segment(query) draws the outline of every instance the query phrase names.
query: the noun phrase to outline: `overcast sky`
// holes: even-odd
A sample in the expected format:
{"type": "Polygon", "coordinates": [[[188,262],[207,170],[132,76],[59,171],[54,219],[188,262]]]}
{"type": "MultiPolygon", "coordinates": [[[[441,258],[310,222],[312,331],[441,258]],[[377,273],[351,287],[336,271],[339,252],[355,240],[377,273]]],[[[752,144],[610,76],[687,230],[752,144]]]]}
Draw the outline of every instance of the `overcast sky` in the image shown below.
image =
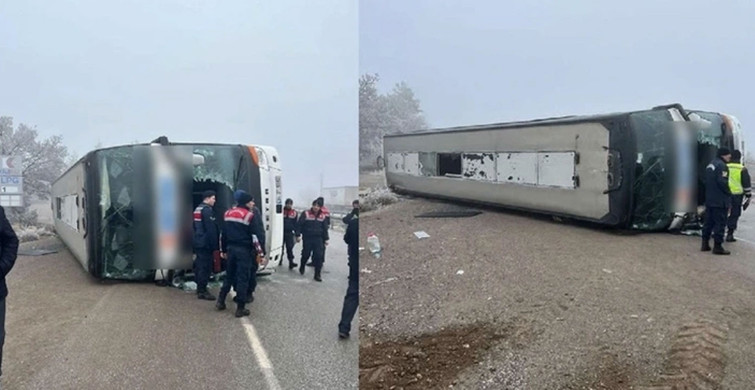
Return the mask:
{"type": "Polygon", "coordinates": [[[358,105],[358,18],[356,1],[343,0],[304,1],[182,0],[96,1],[4,1],[0,5],[0,115],[14,117],[14,122],[35,125],[43,136],[62,134],[66,145],[81,156],[94,148],[98,140],[105,146],[150,141],[164,134],[172,141],[265,144],[277,147],[284,170],[284,196],[313,198],[319,191],[321,171],[325,186],[357,185],[358,105]]]}
{"type": "Polygon", "coordinates": [[[702,1],[698,0],[610,2],[595,0],[564,1],[432,0],[373,0],[360,3],[360,73],[380,73],[382,90],[389,89],[396,81],[406,81],[419,98],[431,127],[441,127],[540,118],[558,115],[585,114],[645,109],[658,105],[677,102],[687,107],[729,113],[741,120],[749,145],[755,145],[755,36],[755,2],[748,0],[702,1]]]}

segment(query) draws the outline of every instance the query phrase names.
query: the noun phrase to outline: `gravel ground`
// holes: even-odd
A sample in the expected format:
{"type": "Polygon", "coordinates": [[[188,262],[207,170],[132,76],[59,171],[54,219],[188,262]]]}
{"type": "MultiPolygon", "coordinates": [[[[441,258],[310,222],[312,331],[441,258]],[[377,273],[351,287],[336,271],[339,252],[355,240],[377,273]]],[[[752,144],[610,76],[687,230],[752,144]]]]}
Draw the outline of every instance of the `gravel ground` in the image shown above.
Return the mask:
{"type": "MultiPolygon", "coordinates": [[[[422,212],[447,211],[461,208],[441,202],[411,198],[361,217],[363,240],[368,232],[377,233],[384,251],[379,259],[364,253],[362,262],[360,338],[362,350],[391,342],[415,344],[419,338],[439,334],[445,329],[480,324],[493,329],[507,329],[506,336],[483,351],[478,359],[466,359],[457,377],[424,388],[449,388],[514,389],[626,389],[644,386],[699,383],[701,388],[752,389],[755,382],[755,295],[752,291],[755,279],[754,246],[743,241],[729,245],[735,256],[717,257],[700,252],[697,238],[664,234],[627,235],[485,208],[483,214],[468,218],[413,218],[422,212]],[[417,240],[415,231],[426,231],[431,237],[417,240]]],[[[399,383],[391,383],[389,373],[396,365],[375,374],[380,365],[391,366],[392,362],[373,353],[359,360],[363,388],[405,388],[399,383]]],[[[443,358],[455,359],[450,351],[443,358]]]]}

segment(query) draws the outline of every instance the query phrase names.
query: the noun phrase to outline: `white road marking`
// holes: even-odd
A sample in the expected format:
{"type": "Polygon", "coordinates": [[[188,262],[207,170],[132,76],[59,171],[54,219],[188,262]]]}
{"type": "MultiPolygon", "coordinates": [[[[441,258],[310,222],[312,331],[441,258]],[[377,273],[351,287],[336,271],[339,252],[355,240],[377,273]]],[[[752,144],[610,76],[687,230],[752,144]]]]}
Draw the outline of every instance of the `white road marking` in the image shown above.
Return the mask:
{"type": "Polygon", "coordinates": [[[735,237],[737,241],[741,241],[752,245],[755,245],[755,241],[750,240],[739,237],[735,237]]]}
{"type": "MultiPolygon", "coordinates": [[[[270,390],[283,390],[275,375],[273,366],[258,336],[255,328],[248,317],[243,317],[241,320],[250,345],[251,346],[259,366],[264,375],[270,390]]],[[[229,294],[232,298],[236,296],[234,291],[229,294]]]]}

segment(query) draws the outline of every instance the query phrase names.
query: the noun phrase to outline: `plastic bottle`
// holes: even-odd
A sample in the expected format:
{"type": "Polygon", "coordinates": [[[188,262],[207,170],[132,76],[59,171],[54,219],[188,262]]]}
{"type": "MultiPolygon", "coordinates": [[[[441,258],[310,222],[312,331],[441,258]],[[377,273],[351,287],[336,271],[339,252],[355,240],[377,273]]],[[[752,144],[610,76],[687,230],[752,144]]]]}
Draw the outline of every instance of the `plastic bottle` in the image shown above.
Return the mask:
{"type": "Polygon", "coordinates": [[[381,257],[380,256],[381,248],[379,240],[377,236],[373,233],[369,233],[367,239],[368,248],[371,253],[377,258],[381,257]]]}

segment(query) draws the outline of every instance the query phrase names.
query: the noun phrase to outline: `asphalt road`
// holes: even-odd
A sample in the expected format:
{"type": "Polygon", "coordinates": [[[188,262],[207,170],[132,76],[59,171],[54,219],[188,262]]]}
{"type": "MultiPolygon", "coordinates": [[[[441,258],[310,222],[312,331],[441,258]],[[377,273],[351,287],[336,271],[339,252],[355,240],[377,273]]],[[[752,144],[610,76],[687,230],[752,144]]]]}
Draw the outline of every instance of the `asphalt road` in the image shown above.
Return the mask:
{"type": "MultiPolygon", "coordinates": [[[[275,275],[260,278],[249,319],[238,319],[233,316],[233,304],[224,312],[215,311],[214,302],[197,300],[194,294],[170,287],[158,287],[149,283],[100,283],[89,276],[66,249],[56,254],[36,257],[21,256],[7,279],[10,294],[7,300],[6,339],[3,357],[3,387],[9,389],[154,389],[158,388],[271,389],[356,389],[358,377],[358,315],[353,322],[352,340],[338,340],[337,328],[348,276],[346,248],[338,232],[334,232],[327,253],[323,284],[314,282],[312,267],[302,276],[283,265],[275,275]]],[[[37,244],[56,245],[57,240],[37,244]]]]}

